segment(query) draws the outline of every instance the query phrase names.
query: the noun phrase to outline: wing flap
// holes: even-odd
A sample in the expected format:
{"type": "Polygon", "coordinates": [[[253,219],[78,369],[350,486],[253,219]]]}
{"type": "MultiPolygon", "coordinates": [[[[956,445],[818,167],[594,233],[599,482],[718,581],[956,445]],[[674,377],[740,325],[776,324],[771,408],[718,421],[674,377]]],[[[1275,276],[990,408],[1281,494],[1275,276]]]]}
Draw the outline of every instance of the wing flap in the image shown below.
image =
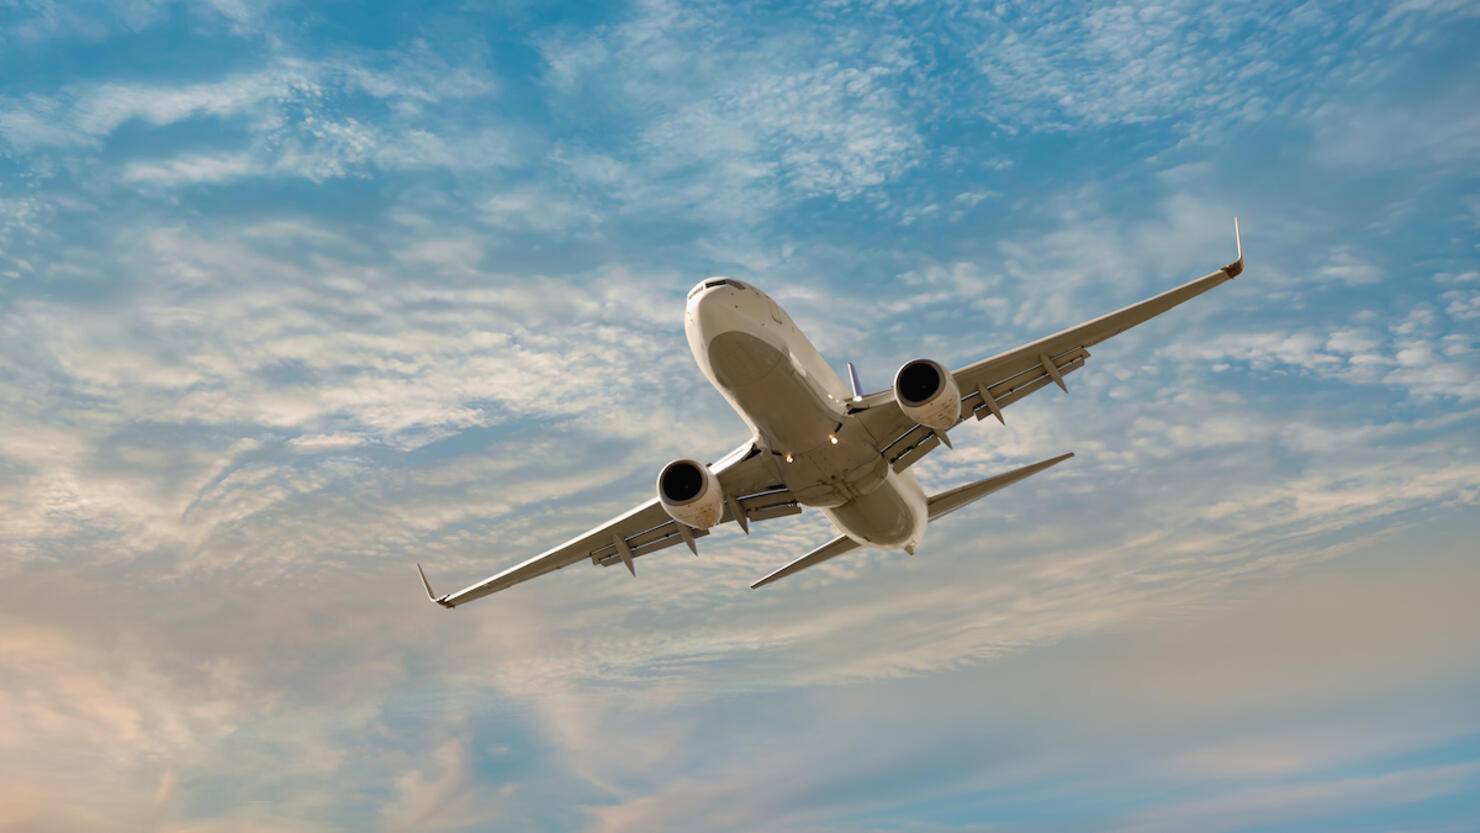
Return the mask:
{"type": "Polygon", "coordinates": [[[926,426],[915,424],[882,450],[885,458],[896,472],[904,470],[939,445],[941,440],[936,431],[926,426]]]}
{"type": "Polygon", "coordinates": [[[999,409],[1013,403],[1049,384],[1059,382],[1063,376],[1083,367],[1090,354],[1080,346],[1050,359],[1060,379],[1055,379],[1041,361],[1007,379],[972,390],[976,386],[966,387],[960,380],[962,374],[958,374],[958,384],[962,384],[962,389],[973,391],[962,398],[963,416],[975,415],[978,420],[995,415],[980,391],[985,389],[999,409]]]}
{"type": "MultiPolygon", "coordinates": [[[[627,544],[631,557],[635,558],[661,550],[685,542],[676,522],[669,520],[663,524],[624,539],[627,544]]],[[[611,566],[615,564],[625,564],[615,541],[593,550],[590,557],[593,563],[603,566],[611,566]]],[[[690,527],[690,536],[695,539],[708,536],[710,531],[690,527]]]]}
{"type": "MultiPolygon", "coordinates": [[[[733,500],[748,521],[762,521],[801,513],[802,509],[790,492],[782,487],[750,495],[743,495],[733,500]]],[[[672,520],[664,513],[664,522],[625,538],[634,558],[686,542],[677,522],[672,520]]],[[[597,548],[591,555],[592,562],[601,566],[610,566],[624,563],[615,542],[597,548]]],[[[711,529],[688,528],[689,536],[693,539],[709,536],[711,529]]],[[[736,521],[734,514],[728,506],[719,520],[721,524],[736,521]]]]}
{"type": "Polygon", "coordinates": [[[788,503],[766,506],[747,513],[748,519],[752,521],[767,520],[801,514],[802,508],[798,503],[792,501],[788,503]]]}
{"type": "MultiPolygon", "coordinates": [[[[747,522],[760,521],[800,514],[802,509],[790,492],[783,488],[735,498],[747,522]]],[[[670,520],[626,538],[634,559],[685,542],[683,532],[675,521],[670,520]]],[[[604,567],[624,563],[616,546],[614,542],[594,551],[591,556],[592,562],[604,567]]],[[[689,528],[690,537],[696,539],[708,536],[712,530],[689,528]]],[[[728,507],[720,519],[721,524],[737,520],[728,507]]]]}
{"type": "MultiPolygon", "coordinates": [[[[765,520],[778,517],[800,514],[802,509],[791,492],[783,487],[778,486],[755,494],[743,495],[735,500],[748,520],[765,520]]],[[[732,513],[727,511],[721,520],[732,520],[732,513]]]]}

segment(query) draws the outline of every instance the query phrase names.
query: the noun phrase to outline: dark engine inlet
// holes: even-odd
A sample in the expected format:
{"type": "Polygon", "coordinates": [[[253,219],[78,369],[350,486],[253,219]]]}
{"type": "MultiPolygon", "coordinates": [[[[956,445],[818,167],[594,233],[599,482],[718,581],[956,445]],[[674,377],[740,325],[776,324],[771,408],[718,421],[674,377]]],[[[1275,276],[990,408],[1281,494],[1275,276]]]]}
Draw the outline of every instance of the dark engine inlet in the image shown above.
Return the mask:
{"type": "Polygon", "coordinates": [[[941,376],[933,362],[921,360],[908,364],[900,371],[897,383],[899,396],[908,404],[922,404],[934,397],[941,387],[941,376]]]}
{"type": "Polygon", "coordinates": [[[704,483],[704,478],[696,466],[684,461],[670,465],[664,472],[660,480],[660,488],[668,501],[675,504],[680,504],[693,500],[701,493],[704,483]]]}

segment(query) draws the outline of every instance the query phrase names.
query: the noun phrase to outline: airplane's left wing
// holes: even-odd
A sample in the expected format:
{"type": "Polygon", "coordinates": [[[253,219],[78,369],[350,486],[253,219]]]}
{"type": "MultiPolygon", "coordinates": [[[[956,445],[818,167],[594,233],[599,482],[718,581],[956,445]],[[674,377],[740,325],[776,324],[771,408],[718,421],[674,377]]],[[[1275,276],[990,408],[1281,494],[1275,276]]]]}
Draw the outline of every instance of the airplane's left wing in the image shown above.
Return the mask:
{"type": "MultiPolygon", "coordinates": [[[[694,541],[709,534],[708,530],[693,528],[672,520],[655,496],[629,511],[543,553],[456,592],[437,596],[422,573],[422,582],[430,599],[443,607],[452,608],[544,574],[588,559],[603,567],[621,563],[635,576],[634,558],[682,543],[698,554],[694,541]]],[[[726,509],[719,523],[734,521],[747,530],[749,522],[801,513],[801,507],[776,477],[768,456],[748,442],[709,467],[719,480],[726,497],[726,509]]]]}
{"type": "MultiPolygon", "coordinates": [[[[1241,274],[1245,262],[1235,219],[1237,259],[1221,269],[1133,305],[1006,352],[953,371],[961,396],[961,419],[974,415],[978,420],[991,416],[1003,421],[1002,408],[1052,383],[1067,391],[1063,376],[1083,367],[1089,356],[1088,348],[1140,324],[1241,274]]],[[[945,441],[944,433],[916,423],[903,413],[890,390],[863,397],[853,408],[873,436],[879,441],[880,450],[895,470],[902,470],[945,441]]]]}

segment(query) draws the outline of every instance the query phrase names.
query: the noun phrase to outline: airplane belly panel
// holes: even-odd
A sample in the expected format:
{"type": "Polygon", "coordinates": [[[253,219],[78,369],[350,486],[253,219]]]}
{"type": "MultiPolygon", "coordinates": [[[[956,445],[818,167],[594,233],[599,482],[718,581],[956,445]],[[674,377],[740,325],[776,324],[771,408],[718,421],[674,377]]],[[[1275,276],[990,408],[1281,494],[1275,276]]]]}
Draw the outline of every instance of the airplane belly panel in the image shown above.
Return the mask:
{"type": "Polygon", "coordinates": [[[749,333],[736,330],[713,335],[708,347],[708,363],[720,388],[761,435],[760,439],[774,452],[796,455],[825,443],[840,422],[840,415],[828,406],[808,382],[795,371],[788,356],[767,341],[749,333]]]}
{"type": "Polygon", "coordinates": [[[819,507],[837,506],[871,493],[883,485],[889,470],[888,464],[871,445],[844,440],[835,444],[830,441],[793,457],[793,462],[783,466],[783,479],[801,504],[819,507]]]}
{"type": "Polygon", "coordinates": [[[708,347],[709,363],[717,382],[725,388],[736,391],[755,387],[766,380],[786,357],[768,342],[746,332],[734,330],[714,336],[708,347]]]}
{"type": "Polygon", "coordinates": [[[838,506],[823,509],[824,513],[847,535],[862,544],[875,548],[912,550],[922,537],[927,518],[927,509],[923,493],[913,478],[891,474],[888,484],[838,506]]]}

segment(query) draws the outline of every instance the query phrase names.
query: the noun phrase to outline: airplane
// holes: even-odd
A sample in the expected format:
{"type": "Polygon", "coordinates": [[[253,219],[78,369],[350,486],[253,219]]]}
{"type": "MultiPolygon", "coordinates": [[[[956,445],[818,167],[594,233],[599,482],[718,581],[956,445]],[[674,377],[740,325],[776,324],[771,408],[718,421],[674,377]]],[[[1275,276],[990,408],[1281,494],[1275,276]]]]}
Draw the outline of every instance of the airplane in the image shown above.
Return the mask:
{"type": "Polygon", "coordinates": [[[817,507],[842,534],[750,584],[755,589],[861,547],[916,552],[928,524],[972,502],[1074,456],[1071,452],[927,497],[909,467],[941,444],[951,446],[947,431],[966,419],[993,417],[1005,424],[1003,408],[1051,383],[1067,392],[1064,377],[1084,366],[1091,347],[1240,275],[1245,265],[1236,217],[1237,260],[1214,272],[1136,304],[953,371],[928,358],[904,363],[888,390],[864,395],[851,362],[848,388],[777,302],[756,287],[735,279],[716,276],[698,283],[688,294],[683,324],[696,364],[750,428],[750,438],[712,465],[685,458],[668,463],[658,473],[655,498],[562,544],[456,592],[437,596],[418,563],[422,584],[430,601],[450,609],[583,560],[606,567],[621,563],[635,577],[634,559],[682,543],[697,557],[696,540],[729,522],[749,534],[749,524],[802,513],[804,507],[817,507]]]}

